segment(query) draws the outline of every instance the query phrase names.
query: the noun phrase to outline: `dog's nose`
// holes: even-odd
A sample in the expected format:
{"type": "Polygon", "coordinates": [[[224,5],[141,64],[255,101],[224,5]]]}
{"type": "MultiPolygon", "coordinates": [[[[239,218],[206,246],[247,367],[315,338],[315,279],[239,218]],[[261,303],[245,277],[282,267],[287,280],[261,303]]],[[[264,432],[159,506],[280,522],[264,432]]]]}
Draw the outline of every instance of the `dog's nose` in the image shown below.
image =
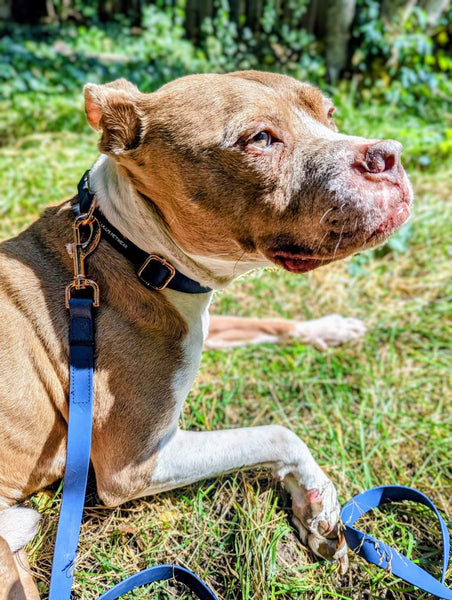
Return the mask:
{"type": "Polygon", "coordinates": [[[357,159],[357,166],[361,167],[366,172],[374,174],[380,174],[387,173],[393,170],[397,170],[401,165],[400,159],[402,150],[402,145],[398,142],[394,140],[383,140],[372,144],[367,147],[362,158],[357,159]]]}

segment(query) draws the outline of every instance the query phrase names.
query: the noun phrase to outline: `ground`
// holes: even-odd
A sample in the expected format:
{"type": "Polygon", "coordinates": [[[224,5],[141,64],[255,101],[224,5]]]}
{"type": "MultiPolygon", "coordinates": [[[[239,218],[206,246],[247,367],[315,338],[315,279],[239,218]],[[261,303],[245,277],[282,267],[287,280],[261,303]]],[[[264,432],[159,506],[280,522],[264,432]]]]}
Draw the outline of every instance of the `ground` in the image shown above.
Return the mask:
{"type": "MultiPolygon", "coordinates": [[[[298,277],[275,269],[249,274],[215,297],[216,312],[239,315],[315,318],[333,312],[364,319],[369,331],[361,341],[322,353],[304,345],[271,346],[205,353],[197,380],[184,409],[182,427],[205,429],[275,423],[286,425],[300,435],[337,486],[341,502],[369,486],[395,483],[416,487],[431,497],[450,523],[452,511],[450,320],[451,276],[451,161],[444,159],[425,171],[418,170],[410,152],[410,123],[401,116],[392,136],[407,144],[416,199],[414,219],[385,247],[298,277]]],[[[341,577],[333,565],[317,561],[299,543],[289,521],[290,503],[284,491],[263,472],[245,472],[127,504],[113,511],[100,507],[91,477],[75,579],[74,598],[90,600],[127,575],[153,564],[176,562],[192,569],[215,589],[220,599],[357,599],[384,598],[398,600],[425,599],[429,596],[352,556],[350,573],[341,577]]],[[[0,149],[0,207],[3,215],[0,231],[3,238],[20,230],[48,203],[73,195],[77,182],[96,157],[96,134],[84,130],[77,132],[44,132],[5,139],[0,149]]],[[[440,532],[428,510],[406,505],[384,509],[367,520],[367,528],[438,575],[440,560],[440,532]]],[[[39,533],[27,547],[43,596],[47,589],[60,500],[59,485],[28,500],[44,514],[39,533]]],[[[379,131],[362,131],[369,123],[350,119],[346,132],[389,136],[392,123],[379,113],[379,131]]],[[[154,586],[154,599],[191,598],[171,585],[154,586]]],[[[144,588],[125,597],[145,600],[149,595],[144,588]]]]}

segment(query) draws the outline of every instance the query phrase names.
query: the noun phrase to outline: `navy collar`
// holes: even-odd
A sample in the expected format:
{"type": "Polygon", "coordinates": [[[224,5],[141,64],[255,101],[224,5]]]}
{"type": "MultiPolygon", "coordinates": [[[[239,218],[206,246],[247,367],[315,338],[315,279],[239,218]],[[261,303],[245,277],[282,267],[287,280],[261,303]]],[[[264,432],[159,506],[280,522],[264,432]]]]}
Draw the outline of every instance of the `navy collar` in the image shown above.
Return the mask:
{"type": "MultiPolygon", "coordinates": [[[[98,221],[102,231],[102,235],[111,245],[128,259],[135,267],[137,276],[141,283],[150,289],[159,291],[168,288],[181,292],[192,294],[206,293],[212,291],[211,288],[202,286],[197,282],[177,271],[173,265],[165,259],[155,254],[148,254],[123,235],[112,225],[108,221],[97,206],[94,211],[94,215],[98,221]]],[[[88,211],[95,197],[89,187],[89,171],[86,171],[78,185],[78,199],[81,214],[88,211]]]]}

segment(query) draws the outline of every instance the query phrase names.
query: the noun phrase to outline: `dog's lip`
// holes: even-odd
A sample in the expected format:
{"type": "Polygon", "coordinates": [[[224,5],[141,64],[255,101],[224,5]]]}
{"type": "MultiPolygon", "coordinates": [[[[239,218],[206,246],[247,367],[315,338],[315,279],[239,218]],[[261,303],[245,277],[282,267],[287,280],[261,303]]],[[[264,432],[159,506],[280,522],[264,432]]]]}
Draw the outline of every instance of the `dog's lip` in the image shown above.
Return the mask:
{"type": "Polygon", "coordinates": [[[402,201],[398,206],[394,208],[384,220],[370,235],[367,239],[365,243],[371,243],[388,237],[403,225],[409,219],[411,212],[410,202],[406,201],[402,201]]]}
{"type": "Polygon", "coordinates": [[[299,274],[308,272],[331,262],[332,258],[320,258],[289,252],[277,250],[267,252],[267,254],[270,260],[290,272],[299,274]]]}

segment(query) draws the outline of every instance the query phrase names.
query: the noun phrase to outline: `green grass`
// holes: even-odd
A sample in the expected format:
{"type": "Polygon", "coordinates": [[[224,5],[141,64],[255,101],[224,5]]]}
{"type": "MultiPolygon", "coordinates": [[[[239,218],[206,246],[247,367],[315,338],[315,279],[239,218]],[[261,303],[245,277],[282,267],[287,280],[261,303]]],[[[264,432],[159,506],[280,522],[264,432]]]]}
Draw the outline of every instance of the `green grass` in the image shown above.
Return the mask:
{"type": "MultiPolygon", "coordinates": [[[[413,117],[395,116],[394,110],[370,109],[362,114],[344,103],[344,131],[375,136],[382,132],[405,143],[410,166],[416,167],[419,143],[431,162],[430,170],[411,172],[417,198],[413,222],[388,246],[298,277],[274,269],[255,273],[240,280],[216,297],[214,310],[227,314],[311,318],[334,312],[365,319],[369,330],[364,340],[322,353],[303,345],[249,348],[204,354],[201,369],[181,418],[185,428],[206,429],[275,423],[286,425],[299,433],[336,484],[342,501],[369,486],[394,483],[417,487],[431,497],[450,521],[452,513],[452,444],[450,344],[451,256],[450,234],[452,161],[438,152],[434,136],[429,140],[427,133],[440,130],[440,124],[425,124],[425,129],[414,130],[413,117]]],[[[400,581],[352,556],[350,573],[340,577],[334,566],[316,560],[299,544],[288,518],[290,502],[283,490],[264,473],[247,471],[108,510],[99,505],[91,479],[77,565],[74,598],[90,600],[127,575],[152,564],[175,562],[192,568],[213,586],[221,599],[354,599],[382,598],[404,600],[429,598],[400,581]]],[[[0,154],[1,237],[5,237],[23,228],[44,206],[73,194],[80,176],[96,157],[96,135],[79,126],[71,131],[47,131],[39,112],[33,115],[40,132],[15,138],[15,109],[3,117],[6,134],[0,154]]],[[[388,507],[367,519],[367,528],[438,574],[440,534],[429,511],[409,505],[388,507]]],[[[38,494],[30,500],[44,515],[39,533],[29,546],[29,555],[43,595],[47,590],[60,498],[57,487],[38,494]]],[[[155,600],[191,597],[169,583],[153,587],[155,600]]],[[[44,114],[58,115],[58,105],[50,98],[44,114]]],[[[150,595],[144,588],[126,597],[143,600],[150,595]]]]}

